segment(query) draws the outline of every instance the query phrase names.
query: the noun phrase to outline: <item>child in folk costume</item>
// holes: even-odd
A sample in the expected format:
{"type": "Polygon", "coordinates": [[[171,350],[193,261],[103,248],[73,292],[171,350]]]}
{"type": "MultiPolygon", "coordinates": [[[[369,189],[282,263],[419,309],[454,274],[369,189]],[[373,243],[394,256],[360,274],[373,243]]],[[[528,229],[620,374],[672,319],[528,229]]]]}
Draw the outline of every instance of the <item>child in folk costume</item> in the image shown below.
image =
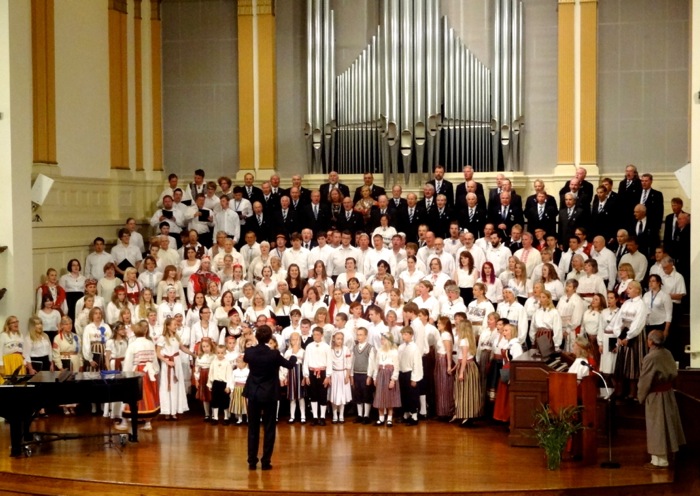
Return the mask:
{"type": "MultiPolygon", "coordinates": [[[[134,338],[127,348],[123,363],[123,370],[127,372],[143,372],[142,397],[138,403],[138,417],[145,420],[143,430],[152,430],[151,422],[160,412],[160,405],[158,385],[158,375],[160,367],[157,358],[156,346],[149,337],[149,326],[145,320],[133,325],[134,338]]],[[[124,418],[131,413],[129,405],[125,405],[122,421],[116,428],[123,431],[127,426],[124,418]]]]}
{"type": "MultiPolygon", "coordinates": [[[[423,380],[423,362],[420,350],[414,340],[414,330],[409,326],[405,326],[401,331],[402,343],[399,347],[398,351],[399,367],[399,380],[401,396],[401,402],[404,408],[404,423],[410,426],[417,425],[418,421],[419,398],[420,394],[419,387],[419,382],[423,380]]],[[[391,424],[387,419],[387,425],[391,424]]]]}
{"type": "MultiPolygon", "coordinates": [[[[44,330],[42,322],[38,317],[31,317],[29,323],[29,335],[25,342],[24,354],[26,355],[28,372],[31,374],[41,371],[53,371],[53,362],[51,359],[51,343],[48,336],[44,330]]],[[[56,328],[60,327],[60,318],[56,328]]]]}
{"type": "MultiPolygon", "coordinates": [[[[482,401],[482,405],[485,409],[489,409],[495,399],[495,385],[493,388],[490,396],[487,382],[492,366],[492,362],[494,355],[494,348],[500,337],[499,327],[498,329],[499,314],[495,312],[490,312],[487,317],[487,324],[478,337],[478,346],[475,355],[476,361],[479,369],[480,387],[483,396],[482,401]]],[[[483,412],[487,415],[491,412],[483,412]]]]}
{"type": "Polygon", "coordinates": [[[207,387],[211,392],[212,423],[218,423],[219,419],[219,410],[224,411],[224,424],[228,425],[230,414],[229,410],[232,379],[232,374],[233,370],[231,365],[226,359],[226,347],[223,345],[217,345],[216,350],[216,357],[212,362],[210,366],[207,383],[207,387]]]}
{"type": "Polygon", "coordinates": [[[236,336],[232,335],[227,335],[225,341],[225,350],[226,348],[225,356],[226,360],[231,364],[232,370],[236,365],[238,357],[241,353],[239,349],[236,336]]]}
{"type": "MultiPolygon", "coordinates": [[[[121,322],[116,322],[113,328],[113,337],[106,342],[105,349],[105,362],[109,370],[122,370],[122,366],[126,353],[128,344],[127,337],[127,330],[125,324],[121,322]]],[[[122,402],[104,403],[103,417],[115,419],[120,419],[123,406],[122,402]]]]}
{"type": "MultiPolygon", "coordinates": [[[[313,332],[313,341],[306,346],[305,351],[305,359],[303,365],[303,369],[304,381],[307,387],[313,417],[315,425],[325,426],[325,420],[327,397],[327,389],[331,382],[331,373],[333,366],[333,354],[331,348],[323,339],[324,330],[320,327],[316,327],[313,332]]],[[[304,320],[301,325],[304,326],[304,320]]]]}
{"type": "Polygon", "coordinates": [[[109,325],[104,322],[102,310],[98,307],[93,307],[89,314],[90,323],[84,327],[82,342],[82,348],[83,358],[86,363],[86,370],[91,371],[99,371],[104,369],[106,365],[104,354],[106,342],[112,337],[112,331],[109,325]]]}
{"type": "Polygon", "coordinates": [[[586,306],[584,301],[576,292],[579,282],[575,279],[570,279],[566,281],[565,290],[565,294],[559,301],[557,305],[557,310],[561,317],[563,337],[564,337],[564,351],[573,352],[573,345],[576,338],[579,335],[584,312],[586,306]]]}
{"type": "MultiPolygon", "coordinates": [[[[503,365],[502,370],[509,370],[511,361],[523,353],[522,346],[515,332],[515,327],[509,323],[504,325],[502,336],[497,346],[503,361],[503,365]]],[[[497,389],[493,417],[496,421],[507,422],[510,420],[509,393],[509,372],[507,378],[501,374],[497,389]]]]}
{"type": "Polygon", "coordinates": [[[174,318],[166,318],[163,327],[163,333],[156,339],[156,353],[160,361],[159,388],[159,395],[161,406],[161,413],[169,420],[177,420],[177,415],[189,410],[187,403],[183,364],[188,362],[180,355],[184,354],[193,355],[187,346],[181,342],[177,332],[178,321],[174,318]]]}
{"type": "Polygon", "coordinates": [[[236,417],[236,424],[239,425],[243,423],[243,415],[247,415],[247,406],[246,399],[243,395],[243,391],[249,375],[249,369],[241,354],[237,357],[236,368],[233,369],[232,376],[233,387],[231,395],[231,403],[230,410],[236,417]]]}
{"type": "Polygon", "coordinates": [[[19,322],[17,316],[10,316],[6,319],[3,330],[0,334],[0,358],[3,368],[2,370],[4,375],[12,375],[18,368],[21,375],[26,374],[26,366],[24,352],[25,341],[20,331],[19,322]]]}
{"type": "Polygon", "coordinates": [[[603,328],[598,332],[597,339],[600,355],[600,360],[599,365],[600,373],[608,378],[612,376],[615,370],[617,355],[616,351],[617,345],[617,339],[609,325],[619,310],[617,296],[614,291],[608,291],[606,300],[607,302],[607,307],[601,311],[601,317],[603,321],[603,328]]]}
{"type": "MultiPolygon", "coordinates": [[[[69,317],[65,316],[61,318],[58,332],[54,339],[52,347],[52,357],[54,364],[54,369],[58,371],[69,370],[72,372],[78,372],[82,370],[82,359],[80,341],[78,335],[72,332],[72,322],[69,317]]],[[[75,409],[78,404],[65,404],[61,406],[65,415],[75,414],[75,409]]]]}
{"type": "Polygon", "coordinates": [[[292,355],[297,357],[296,364],[290,369],[280,367],[280,376],[281,386],[287,386],[287,398],[290,403],[290,413],[289,422],[290,424],[295,422],[297,403],[299,404],[300,420],[302,424],[306,423],[306,401],[305,403],[306,389],[303,380],[302,366],[303,364],[305,351],[301,345],[301,335],[294,330],[289,337],[289,344],[283,356],[288,360],[292,355]]]}
{"type": "Polygon", "coordinates": [[[457,347],[458,351],[456,369],[455,400],[455,419],[462,419],[462,426],[466,427],[472,425],[474,419],[480,415],[482,398],[480,387],[479,372],[474,359],[474,354],[476,347],[472,325],[466,321],[457,325],[457,347]]]}
{"type": "Polygon", "coordinates": [[[213,350],[213,344],[211,338],[203,338],[200,344],[199,353],[195,361],[194,379],[196,384],[197,389],[196,398],[202,402],[204,410],[204,421],[209,422],[211,418],[211,400],[212,398],[211,391],[207,386],[209,369],[215,357],[213,350]]]}
{"type": "Polygon", "coordinates": [[[374,363],[376,359],[376,351],[367,341],[367,329],[361,327],[356,330],[357,339],[357,343],[353,346],[352,351],[353,359],[350,379],[353,390],[353,398],[357,406],[357,416],[354,423],[370,424],[370,412],[372,405],[372,380],[370,364],[374,363]]]}
{"type": "Polygon", "coordinates": [[[399,366],[398,351],[390,334],[385,334],[381,336],[380,347],[376,354],[376,362],[370,365],[372,379],[375,385],[375,396],[373,406],[379,410],[379,417],[375,425],[379,426],[383,425],[386,418],[386,426],[393,426],[393,409],[401,406],[401,400],[400,387],[398,382],[399,372],[399,366]]]}
{"type": "Polygon", "coordinates": [[[352,400],[352,395],[350,383],[350,378],[352,353],[344,345],[344,335],[341,331],[336,331],[332,339],[333,344],[332,351],[332,366],[331,383],[328,389],[328,401],[331,403],[333,412],[333,423],[344,423],[344,414],[345,404],[352,400]]]}
{"type": "Polygon", "coordinates": [[[445,316],[440,316],[437,321],[437,328],[440,334],[435,346],[436,354],[436,362],[434,371],[436,415],[440,418],[448,419],[454,415],[454,390],[453,353],[454,341],[452,331],[452,325],[449,317],[445,316]]]}

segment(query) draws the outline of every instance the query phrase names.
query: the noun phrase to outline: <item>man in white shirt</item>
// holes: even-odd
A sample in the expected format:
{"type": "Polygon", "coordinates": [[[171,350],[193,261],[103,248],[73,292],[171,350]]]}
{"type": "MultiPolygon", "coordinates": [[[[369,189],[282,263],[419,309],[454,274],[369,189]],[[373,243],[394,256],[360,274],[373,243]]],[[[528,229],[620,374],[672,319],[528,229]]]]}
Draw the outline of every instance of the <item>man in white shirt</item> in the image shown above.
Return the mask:
{"type": "Polygon", "coordinates": [[[282,265],[285,270],[288,271],[290,265],[295,264],[299,267],[300,273],[303,277],[309,275],[309,250],[302,247],[302,242],[301,235],[295,232],[291,237],[292,246],[291,249],[286,249],[283,254],[282,259],[282,265]]]}
{"type": "Polygon", "coordinates": [[[159,266],[164,268],[169,265],[172,265],[178,268],[181,260],[177,251],[169,247],[170,242],[167,236],[161,235],[159,238],[160,248],[158,252],[158,260],[159,266]]]}
{"type": "Polygon", "coordinates": [[[317,261],[321,261],[326,268],[326,272],[330,275],[328,271],[330,258],[334,251],[332,247],[327,244],[327,232],[321,231],[316,235],[317,245],[310,250],[308,262],[308,265],[311,269],[317,261]]]}
{"type": "Polygon", "coordinates": [[[435,258],[440,260],[442,268],[442,272],[452,279],[455,271],[455,258],[444,250],[444,240],[441,238],[436,238],[434,244],[434,252],[428,256],[428,267],[431,260],[435,258]]]}
{"type": "Polygon", "coordinates": [[[261,255],[260,248],[260,244],[257,242],[256,235],[253,231],[248,231],[245,235],[245,243],[240,249],[240,253],[243,258],[246,267],[250,267],[253,260],[261,255]]]}
{"type": "Polygon", "coordinates": [[[229,253],[233,258],[233,265],[240,264],[242,267],[243,273],[245,274],[248,268],[243,257],[240,252],[237,251],[234,245],[234,240],[228,238],[223,241],[223,249],[217,251],[217,253],[212,260],[212,270],[215,271],[219,270],[224,267],[224,257],[229,253]]]}
{"type": "Polygon", "coordinates": [[[369,324],[366,326],[368,333],[368,342],[376,349],[381,349],[381,337],[389,332],[389,329],[382,319],[383,314],[381,309],[376,305],[371,305],[367,312],[369,320],[369,324]]]}
{"type": "Polygon", "coordinates": [[[205,195],[198,194],[193,204],[185,210],[185,219],[187,223],[187,229],[196,231],[199,239],[203,246],[211,247],[212,241],[212,237],[211,230],[214,226],[214,213],[212,210],[205,208],[205,195]]]}
{"type": "Polygon", "coordinates": [[[186,216],[188,208],[188,204],[185,204],[182,199],[183,197],[183,190],[179,188],[176,188],[173,195],[173,210],[180,210],[180,217],[182,220],[182,224],[179,226],[182,228],[186,227],[186,216]]]}
{"type": "Polygon", "coordinates": [[[330,385],[332,370],[332,364],[333,360],[331,347],[323,340],[324,331],[322,327],[316,327],[313,331],[313,342],[306,346],[303,367],[304,382],[307,386],[308,393],[311,404],[314,425],[318,425],[325,426],[325,418],[327,399],[327,389],[330,385]],[[320,402],[320,414],[318,410],[320,402]]]}
{"type": "Polygon", "coordinates": [[[474,260],[474,268],[480,272],[486,259],[486,255],[482,248],[476,245],[476,242],[474,234],[468,231],[463,231],[459,236],[463,246],[458,249],[455,255],[455,261],[457,265],[459,262],[459,258],[462,252],[467,251],[471,254],[474,260]]]}
{"type": "Polygon", "coordinates": [[[130,235],[129,231],[125,228],[121,228],[118,234],[119,242],[112,248],[111,255],[116,266],[117,273],[123,276],[125,269],[131,266],[138,268],[142,260],[142,253],[135,247],[129,245],[130,235]]]}
{"type": "MultiPolygon", "coordinates": [[[[243,197],[244,188],[240,186],[235,186],[233,190],[234,199],[230,202],[229,207],[238,214],[240,227],[244,231],[245,226],[249,218],[253,216],[253,210],[252,203],[247,199],[243,197]]],[[[240,239],[237,236],[236,240],[240,239]]]]}
{"type": "Polygon", "coordinates": [[[491,235],[495,229],[494,224],[490,223],[485,223],[483,230],[483,237],[479,238],[480,239],[475,240],[474,244],[480,248],[485,254],[491,243],[491,235]]]}
{"type": "Polygon", "coordinates": [[[490,245],[486,252],[486,259],[493,264],[495,273],[498,277],[508,266],[508,260],[512,253],[501,241],[500,235],[493,231],[490,236],[490,245]]]}
{"type": "Polygon", "coordinates": [[[424,263],[427,268],[429,266],[428,262],[430,255],[434,254],[435,250],[435,242],[436,238],[435,234],[431,231],[427,231],[424,236],[424,240],[425,242],[424,246],[420,247],[417,253],[417,257],[420,261],[424,263]]]}
{"type": "Polygon", "coordinates": [[[563,252],[558,266],[560,274],[568,274],[573,268],[572,258],[574,254],[579,254],[583,257],[584,261],[588,258],[580,245],[580,239],[572,233],[569,237],[568,241],[569,243],[569,250],[563,252]]]}
{"type": "Polygon", "coordinates": [[[381,260],[385,260],[389,265],[393,275],[396,271],[396,260],[392,251],[384,247],[382,235],[377,234],[373,236],[374,249],[369,249],[366,254],[364,260],[364,273],[366,277],[373,275],[377,272],[377,263],[381,260]]]}
{"type": "Polygon", "coordinates": [[[136,246],[140,250],[142,254],[146,252],[143,236],[138,232],[137,228],[137,224],[135,219],[130,217],[126,221],[125,226],[129,231],[131,235],[130,241],[130,245],[136,246]]]}
{"type": "MultiPolygon", "coordinates": [[[[178,176],[172,172],[168,177],[168,187],[164,188],[158,199],[157,203],[157,207],[161,208],[164,204],[163,201],[166,195],[167,196],[173,197],[174,191],[178,186],[178,176]]],[[[183,201],[191,201],[192,199],[188,192],[183,191],[183,201]]]]}
{"type": "Polygon", "coordinates": [[[101,237],[96,237],[93,242],[94,251],[87,256],[85,264],[84,274],[86,278],[93,278],[98,281],[104,277],[104,265],[113,261],[112,256],[104,251],[105,243],[104,239],[101,237]]]}
{"type": "Polygon", "coordinates": [[[449,238],[444,239],[444,250],[454,256],[457,252],[462,246],[460,238],[460,232],[459,223],[456,219],[450,222],[449,229],[449,238]]]}
{"type": "Polygon", "coordinates": [[[174,208],[173,197],[166,195],[163,199],[163,207],[157,210],[150,219],[150,225],[155,228],[158,228],[161,222],[167,222],[170,227],[170,233],[175,234],[179,234],[182,230],[181,226],[184,225],[184,218],[180,210],[174,208]]]}
{"type": "Polygon", "coordinates": [[[229,199],[225,196],[220,198],[221,211],[215,214],[214,220],[215,232],[224,231],[229,238],[234,239],[234,245],[240,238],[240,223],[239,216],[237,212],[229,208],[229,199]]]}
{"type": "Polygon", "coordinates": [[[675,308],[675,305],[679,305],[684,297],[687,293],[686,288],[685,281],[682,275],[676,271],[673,259],[669,256],[665,256],[661,263],[663,270],[663,274],[661,274],[662,284],[663,282],[661,289],[666,292],[670,296],[675,308]]]}
{"type": "Polygon", "coordinates": [[[397,233],[392,237],[391,244],[391,249],[396,259],[398,265],[402,261],[406,259],[405,240],[405,236],[401,233],[397,233]]]}
{"type": "Polygon", "coordinates": [[[615,284],[617,271],[617,263],[615,253],[606,247],[606,242],[603,236],[596,236],[593,240],[593,248],[590,253],[592,259],[596,260],[598,267],[598,274],[605,282],[608,290],[612,290],[615,284]]]}
{"type": "Polygon", "coordinates": [[[351,245],[352,235],[350,232],[343,232],[341,235],[341,246],[331,251],[327,267],[327,273],[332,277],[336,277],[345,271],[345,262],[347,258],[353,258],[357,263],[358,261],[359,250],[351,245]]]}
{"type": "Polygon", "coordinates": [[[645,255],[643,255],[639,249],[639,245],[635,236],[629,236],[627,243],[627,253],[620,259],[620,264],[627,263],[631,265],[635,275],[634,280],[641,281],[645,279],[648,266],[648,261],[645,255]]]}
{"type": "Polygon", "coordinates": [[[522,247],[514,253],[515,257],[526,265],[527,273],[528,277],[532,274],[534,267],[541,263],[541,256],[539,251],[532,246],[533,242],[533,235],[529,232],[524,232],[522,235],[522,247]]]}

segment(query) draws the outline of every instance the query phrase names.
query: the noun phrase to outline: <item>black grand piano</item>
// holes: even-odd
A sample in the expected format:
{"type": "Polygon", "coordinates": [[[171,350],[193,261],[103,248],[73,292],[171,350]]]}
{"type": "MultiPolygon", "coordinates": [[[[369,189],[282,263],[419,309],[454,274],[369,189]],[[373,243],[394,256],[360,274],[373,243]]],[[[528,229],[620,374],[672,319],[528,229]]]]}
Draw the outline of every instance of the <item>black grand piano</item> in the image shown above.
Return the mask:
{"type": "Polygon", "coordinates": [[[142,374],[137,372],[103,373],[98,372],[78,373],[42,371],[31,377],[21,378],[14,377],[0,386],[0,415],[9,423],[11,432],[11,456],[19,456],[23,454],[24,443],[32,439],[30,427],[35,414],[43,408],[64,404],[87,402],[96,403],[121,402],[129,404],[131,410],[132,428],[129,441],[138,442],[137,430],[138,402],[142,396],[142,374]]]}

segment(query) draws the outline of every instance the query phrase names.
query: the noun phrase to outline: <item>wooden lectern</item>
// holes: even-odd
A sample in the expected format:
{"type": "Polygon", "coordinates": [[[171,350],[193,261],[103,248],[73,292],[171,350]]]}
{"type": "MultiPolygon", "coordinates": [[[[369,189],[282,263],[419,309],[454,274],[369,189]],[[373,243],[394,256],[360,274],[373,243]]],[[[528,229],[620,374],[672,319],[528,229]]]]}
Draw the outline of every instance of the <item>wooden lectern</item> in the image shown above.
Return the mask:
{"type": "Polygon", "coordinates": [[[542,404],[548,404],[556,410],[562,407],[579,404],[583,406],[582,421],[585,430],[581,433],[583,462],[587,464],[597,463],[597,421],[596,406],[598,389],[595,377],[587,377],[578,385],[574,374],[555,372],[531,350],[511,362],[511,380],[509,390],[509,403],[511,412],[509,442],[510,446],[537,446],[537,441],[533,434],[534,411],[542,404]]]}

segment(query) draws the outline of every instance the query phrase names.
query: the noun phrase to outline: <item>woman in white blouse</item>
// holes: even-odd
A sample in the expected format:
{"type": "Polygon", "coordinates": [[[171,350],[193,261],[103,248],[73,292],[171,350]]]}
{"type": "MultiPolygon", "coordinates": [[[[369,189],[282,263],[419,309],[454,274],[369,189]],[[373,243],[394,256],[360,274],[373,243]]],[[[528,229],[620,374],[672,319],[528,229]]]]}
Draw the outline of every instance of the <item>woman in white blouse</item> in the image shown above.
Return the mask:
{"type": "Polygon", "coordinates": [[[338,275],[334,286],[341,289],[344,294],[349,292],[348,281],[353,278],[357,278],[358,282],[361,287],[365,282],[365,276],[356,270],[356,260],[349,256],[345,261],[345,272],[338,275]]]}
{"type": "Polygon", "coordinates": [[[428,281],[433,285],[432,295],[438,300],[445,294],[444,287],[449,278],[449,276],[442,271],[442,261],[438,258],[433,258],[428,261],[429,269],[429,274],[425,276],[423,280],[428,281]]]}
{"type": "Polygon", "coordinates": [[[484,263],[480,272],[480,277],[478,281],[484,285],[485,289],[485,296],[492,304],[496,304],[502,301],[502,291],[503,287],[500,279],[496,276],[493,264],[488,261],[484,263]]]}
{"type": "Polygon", "coordinates": [[[222,288],[222,292],[230,291],[235,299],[233,300],[239,300],[243,293],[243,288],[247,281],[243,277],[243,267],[239,264],[233,265],[232,274],[232,279],[224,283],[222,288]]]}
{"type": "Polygon", "coordinates": [[[673,305],[670,295],[661,289],[662,281],[659,275],[654,274],[649,277],[648,285],[650,289],[644,294],[643,299],[644,303],[649,309],[649,313],[646,324],[646,332],[647,334],[653,330],[661,330],[667,338],[672,319],[673,305]]]}
{"type": "Polygon", "coordinates": [[[27,367],[30,375],[40,371],[53,371],[52,350],[51,342],[48,335],[44,332],[42,322],[38,317],[31,317],[29,323],[29,335],[25,342],[24,352],[27,358],[27,367]]]}
{"type": "Polygon", "coordinates": [[[274,296],[277,292],[277,280],[273,279],[272,274],[272,267],[263,267],[261,272],[262,278],[256,285],[256,292],[261,292],[265,300],[266,305],[270,305],[274,296]]]}
{"type": "Polygon", "coordinates": [[[390,219],[388,214],[382,214],[379,219],[380,225],[375,229],[371,235],[372,240],[376,234],[380,235],[384,242],[385,246],[391,246],[393,236],[397,234],[397,232],[395,228],[389,225],[389,221],[390,219]]]}
{"type": "Polygon", "coordinates": [[[479,271],[475,268],[475,264],[473,256],[469,251],[462,251],[459,256],[459,263],[457,268],[453,277],[460,289],[460,295],[462,298],[464,303],[467,304],[473,300],[473,287],[479,277],[479,271]]]}
{"type": "Polygon", "coordinates": [[[552,300],[555,306],[559,300],[565,295],[565,289],[563,284],[560,280],[556,269],[552,263],[544,263],[542,267],[542,281],[544,285],[544,289],[550,292],[552,300]]]}
{"type": "MultiPolygon", "coordinates": [[[[467,306],[467,319],[470,323],[476,337],[478,337],[483,327],[486,328],[488,315],[495,311],[493,305],[490,300],[486,298],[486,288],[484,284],[485,283],[477,282],[474,286],[473,290],[474,298],[467,306]]],[[[472,353],[476,353],[476,349],[472,349],[472,353]]]]}
{"type": "Polygon", "coordinates": [[[193,247],[187,247],[185,250],[185,259],[181,261],[179,267],[180,281],[183,287],[187,287],[191,276],[199,270],[201,262],[197,257],[197,250],[193,247]]]}
{"type": "Polygon", "coordinates": [[[71,259],[67,265],[67,273],[62,276],[59,281],[60,286],[66,291],[66,303],[68,307],[68,315],[71,319],[75,319],[75,305],[78,300],[84,296],[85,276],[82,275],[81,271],[82,269],[80,261],[76,259],[71,259]]]}
{"type": "Polygon", "coordinates": [[[617,346],[616,339],[610,326],[610,323],[619,310],[617,296],[615,292],[611,290],[606,293],[606,308],[601,311],[601,316],[604,322],[603,331],[598,333],[598,347],[600,354],[600,373],[611,376],[614,372],[617,357],[616,348],[617,346]]]}
{"type": "Polygon", "coordinates": [[[411,301],[416,296],[415,291],[416,285],[425,277],[424,273],[416,268],[417,260],[414,255],[408,255],[406,261],[407,265],[407,269],[399,274],[399,288],[405,301],[411,301]]]}
{"type": "Polygon", "coordinates": [[[320,301],[319,296],[318,290],[314,287],[310,287],[307,292],[307,299],[300,307],[302,318],[306,318],[313,321],[317,310],[322,307],[327,307],[323,301],[320,301]]]}
{"type": "Polygon", "coordinates": [[[252,303],[246,310],[244,316],[244,320],[248,322],[255,323],[260,316],[263,315],[268,318],[273,315],[273,309],[266,303],[264,295],[257,290],[252,298],[252,303]]]}
{"type": "Polygon", "coordinates": [[[551,293],[544,289],[540,294],[540,306],[535,312],[532,319],[529,336],[534,347],[536,346],[537,340],[540,336],[547,336],[551,343],[557,350],[561,349],[563,336],[562,331],[562,322],[560,314],[553,305],[551,293]]]}
{"type": "Polygon", "coordinates": [[[590,352],[595,362],[591,365],[598,369],[600,365],[600,353],[598,343],[598,336],[604,333],[604,329],[606,324],[603,318],[602,313],[606,305],[605,296],[599,293],[595,293],[591,298],[591,303],[584,312],[582,319],[580,336],[586,336],[590,343],[590,352]]]}

